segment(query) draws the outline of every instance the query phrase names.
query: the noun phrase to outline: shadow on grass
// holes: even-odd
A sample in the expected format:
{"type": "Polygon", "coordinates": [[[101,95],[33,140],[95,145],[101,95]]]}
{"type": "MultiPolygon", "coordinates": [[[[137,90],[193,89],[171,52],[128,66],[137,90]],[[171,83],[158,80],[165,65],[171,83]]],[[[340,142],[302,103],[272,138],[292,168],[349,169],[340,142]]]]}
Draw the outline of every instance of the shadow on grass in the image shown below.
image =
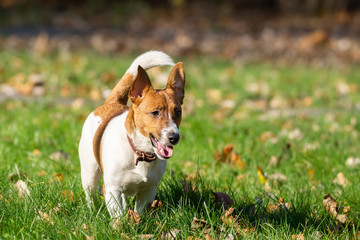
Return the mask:
{"type": "MultiPolygon", "coordinates": [[[[358,224],[350,221],[346,224],[342,224],[335,219],[331,218],[328,212],[321,206],[314,206],[308,199],[306,194],[290,203],[289,207],[279,204],[279,198],[271,194],[263,192],[259,190],[260,197],[253,200],[247,198],[245,193],[230,190],[229,195],[235,203],[225,208],[214,196],[212,188],[217,189],[216,184],[204,180],[200,178],[191,182],[184,181],[184,176],[173,176],[164,180],[162,187],[158,189],[157,199],[165,203],[166,207],[173,210],[177,209],[183,213],[187,213],[194,217],[202,218],[209,222],[217,223],[217,227],[221,227],[224,223],[222,219],[225,215],[225,211],[231,207],[234,208],[234,213],[236,217],[236,221],[243,227],[258,233],[266,230],[266,225],[271,226],[274,230],[278,229],[284,231],[292,233],[307,233],[312,232],[319,236],[330,234],[351,234],[358,231],[358,224]]],[[[191,216],[188,221],[192,221],[191,216]]]]}

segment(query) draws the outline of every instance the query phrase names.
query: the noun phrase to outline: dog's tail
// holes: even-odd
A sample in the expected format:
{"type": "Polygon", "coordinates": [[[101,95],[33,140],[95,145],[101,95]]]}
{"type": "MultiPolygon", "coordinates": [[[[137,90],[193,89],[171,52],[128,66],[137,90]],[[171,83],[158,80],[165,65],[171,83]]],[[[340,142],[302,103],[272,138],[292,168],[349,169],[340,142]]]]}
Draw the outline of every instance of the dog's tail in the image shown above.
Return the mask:
{"type": "Polygon", "coordinates": [[[128,95],[129,91],[133,81],[137,75],[138,67],[139,66],[146,70],[158,66],[174,66],[172,59],[166,54],[160,51],[149,51],[137,57],[130,66],[123,77],[120,80],[114,88],[107,99],[106,98],[106,103],[113,103],[118,102],[124,105],[127,105],[128,95]]]}

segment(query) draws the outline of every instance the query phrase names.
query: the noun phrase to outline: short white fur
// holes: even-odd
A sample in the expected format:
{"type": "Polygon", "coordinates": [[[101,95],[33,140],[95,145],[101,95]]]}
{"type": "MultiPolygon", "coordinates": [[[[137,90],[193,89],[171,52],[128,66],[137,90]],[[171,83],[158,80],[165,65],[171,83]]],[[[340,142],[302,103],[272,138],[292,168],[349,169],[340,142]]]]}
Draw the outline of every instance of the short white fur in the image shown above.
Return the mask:
{"type": "MultiPolygon", "coordinates": [[[[131,196],[136,196],[135,211],[141,213],[149,202],[150,204],[155,197],[157,187],[166,169],[167,161],[165,160],[155,161],[150,164],[141,164],[135,165],[135,160],[136,156],[131,148],[126,136],[128,134],[125,127],[125,121],[129,111],[127,111],[112,119],[106,128],[102,138],[102,159],[105,189],[105,199],[109,213],[113,218],[120,217],[126,209],[126,195],[131,196]]],[[[83,188],[85,192],[88,205],[92,206],[92,200],[98,188],[98,183],[102,175],[101,170],[95,158],[93,148],[93,139],[97,129],[101,123],[101,118],[91,113],[86,120],[83,127],[81,139],[79,145],[79,154],[81,166],[81,176],[83,188]]],[[[130,73],[134,79],[137,73],[137,69],[139,65],[146,69],[157,66],[162,66],[166,65],[173,66],[174,64],[170,57],[164,53],[157,51],[150,51],[136,58],[129,68],[126,73],[130,73]]],[[[129,136],[133,139],[135,145],[145,151],[150,151],[154,152],[154,148],[148,139],[135,129],[129,136]]],[[[174,124],[178,132],[177,126],[173,123],[170,127],[174,129],[174,124]]]]}

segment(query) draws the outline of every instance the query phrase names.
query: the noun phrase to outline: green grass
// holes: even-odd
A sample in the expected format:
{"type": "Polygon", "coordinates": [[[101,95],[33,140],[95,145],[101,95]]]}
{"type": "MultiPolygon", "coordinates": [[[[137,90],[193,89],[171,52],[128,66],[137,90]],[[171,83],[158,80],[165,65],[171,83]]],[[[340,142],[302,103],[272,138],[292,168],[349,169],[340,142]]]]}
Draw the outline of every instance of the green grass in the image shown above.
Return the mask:
{"type": "MultiPolygon", "coordinates": [[[[178,238],[196,237],[206,239],[203,229],[191,227],[194,217],[208,221],[210,235],[215,238],[226,238],[231,233],[234,237],[268,239],[291,239],[294,234],[304,234],[306,239],[318,239],[359,237],[360,187],[360,166],[348,167],[344,164],[349,157],[360,157],[359,123],[360,119],[359,70],[351,66],[345,69],[329,68],[316,68],[309,66],[275,66],[270,64],[248,64],[203,58],[195,59],[175,59],[184,62],[187,78],[184,117],[181,127],[182,139],[168,163],[168,169],[159,187],[156,199],[163,201],[163,206],[142,216],[141,224],[125,223],[120,229],[114,230],[102,199],[92,211],[87,208],[81,187],[80,168],[77,151],[82,125],[86,116],[103,101],[95,97],[91,100],[90,91],[102,91],[115,85],[116,78],[104,78],[104,72],[120,77],[133,60],[135,56],[104,56],[89,52],[74,52],[67,58],[55,53],[36,58],[31,52],[5,51],[0,54],[0,83],[12,85],[22,84],[30,74],[37,73],[43,75],[46,91],[43,97],[22,97],[0,101],[0,236],[5,239],[84,239],[88,237],[116,239],[130,237],[140,238],[142,234],[154,234],[154,238],[173,229],[182,230],[178,238]],[[241,232],[223,222],[224,210],[216,204],[212,192],[226,192],[233,200],[238,223],[242,223],[241,232]],[[350,206],[346,226],[339,227],[337,222],[322,205],[323,198],[329,192],[339,206],[350,206]],[[227,144],[233,144],[235,152],[240,155],[245,164],[243,168],[227,163],[219,163],[214,157],[214,151],[221,151],[227,144]],[[268,174],[281,173],[288,179],[281,183],[269,182],[271,189],[266,192],[257,175],[257,165],[268,174]],[[29,197],[19,197],[14,185],[19,178],[26,182],[30,193],[29,197]],[[269,211],[269,204],[276,204],[281,197],[291,208],[273,212],[269,211]],[[351,182],[344,187],[332,182],[340,172],[351,182]],[[184,192],[181,182],[186,177],[196,187],[196,191],[184,192]],[[54,160],[49,156],[58,150],[67,153],[65,157],[54,160]],[[274,139],[262,140],[263,132],[272,132],[274,139]],[[73,101],[78,98],[85,100],[79,108],[73,107],[73,101]],[[268,164],[271,156],[280,159],[277,165],[268,164]],[[51,217],[51,221],[42,218],[39,213],[46,213],[51,217]],[[346,82],[347,90],[341,92],[341,82],[346,82]],[[55,173],[62,174],[62,181],[56,180],[55,173]],[[65,192],[73,192],[73,198],[65,197],[65,192]],[[10,173],[19,173],[11,178],[10,173]]],[[[130,199],[129,204],[133,207],[134,201],[130,199]]]]}

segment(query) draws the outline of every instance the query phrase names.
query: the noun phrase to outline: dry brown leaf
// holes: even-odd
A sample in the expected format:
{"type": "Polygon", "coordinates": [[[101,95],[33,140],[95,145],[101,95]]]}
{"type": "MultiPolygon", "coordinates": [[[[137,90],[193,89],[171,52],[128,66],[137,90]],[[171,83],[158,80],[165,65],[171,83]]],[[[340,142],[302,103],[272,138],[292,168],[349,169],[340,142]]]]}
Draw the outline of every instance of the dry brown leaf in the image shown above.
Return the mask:
{"type": "Polygon", "coordinates": [[[333,180],[333,183],[337,184],[343,187],[347,187],[345,186],[350,185],[350,181],[346,178],[345,177],[342,172],[340,172],[336,175],[338,176],[333,180]]]}
{"type": "Polygon", "coordinates": [[[241,225],[236,221],[237,218],[234,213],[234,208],[230,208],[225,212],[225,216],[222,217],[222,219],[223,223],[230,227],[234,228],[236,232],[238,232],[239,233],[242,229],[241,225]]]}
{"type": "Polygon", "coordinates": [[[24,196],[30,196],[30,192],[28,188],[26,183],[24,181],[20,180],[18,180],[14,185],[14,187],[17,191],[20,198],[24,196]]]}
{"type": "Polygon", "coordinates": [[[276,204],[268,203],[268,206],[267,211],[271,213],[278,212],[280,211],[278,204],[276,204]]]}
{"type": "Polygon", "coordinates": [[[333,217],[337,216],[338,212],[337,209],[337,205],[335,201],[331,196],[332,195],[328,194],[324,197],[323,204],[323,205],[328,212],[329,212],[332,217],[333,217]]]}
{"type": "Polygon", "coordinates": [[[211,226],[207,223],[208,222],[202,219],[198,219],[195,217],[194,217],[192,222],[191,225],[191,229],[194,230],[200,230],[204,232],[204,234],[206,234],[210,232],[211,230],[211,226]]]}
{"type": "Polygon", "coordinates": [[[227,162],[231,164],[240,168],[241,169],[245,168],[245,163],[242,159],[240,154],[235,153],[233,144],[227,144],[223,149],[221,154],[216,150],[214,153],[214,158],[219,162],[223,162],[223,163],[227,162]]]}
{"type": "Polygon", "coordinates": [[[274,204],[268,203],[268,207],[267,211],[271,213],[278,212],[280,212],[282,210],[289,210],[291,206],[291,204],[287,202],[286,204],[283,198],[280,198],[278,202],[274,204]]]}
{"type": "Polygon", "coordinates": [[[61,173],[53,173],[53,175],[58,182],[62,182],[63,180],[63,174],[61,173]]]}
{"type": "Polygon", "coordinates": [[[246,180],[247,176],[246,172],[245,174],[241,174],[236,177],[236,180],[239,181],[246,180]]]}
{"type": "Polygon", "coordinates": [[[207,98],[210,102],[210,103],[214,104],[218,103],[222,100],[221,93],[219,89],[208,89],[207,91],[206,89],[206,94],[207,98]]]}
{"type": "Polygon", "coordinates": [[[116,218],[112,220],[110,224],[112,229],[115,230],[116,230],[120,229],[123,223],[120,218],[116,218]]]}
{"type": "Polygon", "coordinates": [[[182,230],[177,229],[173,229],[168,232],[162,232],[160,238],[158,239],[163,240],[171,240],[178,239],[178,237],[177,237],[181,231],[182,230]]]}
{"type": "Polygon", "coordinates": [[[140,239],[151,239],[155,237],[155,235],[153,234],[143,234],[135,236],[140,239]]]}
{"type": "Polygon", "coordinates": [[[40,156],[41,154],[40,150],[36,149],[34,149],[33,152],[34,156],[40,156]]]}
{"type": "Polygon", "coordinates": [[[164,206],[162,205],[164,205],[162,201],[158,200],[155,199],[152,203],[150,207],[152,209],[158,209],[162,207],[164,206]]]}
{"type": "Polygon", "coordinates": [[[37,171],[37,175],[41,177],[46,175],[49,174],[45,171],[43,170],[38,172],[37,171]]]}
{"type": "Polygon", "coordinates": [[[269,160],[269,166],[273,166],[271,167],[277,166],[279,162],[279,158],[275,156],[271,156],[269,160]]]}
{"type": "Polygon", "coordinates": [[[287,181],[287,177],[284,175],[279,173],[275,173],[270,175],[269,174],[268,179],[276,183],[282,183],[287,181]]]}
{"type": "Polygon", "coordinates": [[[269,139],[275,138],[276,136],[275,134],[269,131],[265,131],[267,132],[263,132],[260,137],[260,141],[263,142],[265,142],[269,139]]]}
{"type": "Polygon", "coordinates": [[[74,195],[72,191],[68,190],[64,190],[62,193],[63,197],[68,200],[70,200],[70,202],[73,202],[74,200],[74,195]]]}
{"type": "Polygon", "coordinates": [[[309,169],[308,172],[308,177],[310,181],[313,180],[314,175],[315,171],[314,169],[309,169]]]}
{"type": "Polygon", "coordinates": [[[349,168],[354,168],[359,166],[360,164],[360,160],[359,158],[349,157],[346,161],[345,165],[349,168]]]}
{"type": "Polygon", "coordinates": [[[55,161],[58,162],[62,160],[66,160],[69,159],[69,155],[63,151],[59,150],[59,151],[54,152],[51,154],[49,156],[50,159],[55,161]]]}
{"type": "Polygon", "coordinates": [[[213,196],[214,196],[216,205],[220,208],[223,207],[226,209],[230,206],[234,204],[234,202],[230,197],[230,196],[225,193],[219,192],[212,192],[213,196]]]}
{"type": "Polygon", "coordinates": [[[136,212],[132,211],[134,210],[129,209],[126,216],[126,220],[129,221],[130,221],[135,224],[139,224],[141,220],[140,214],[136,212]]]}
{"type": "Polygon", "coordinates": [[[216,239],[212,237],[208,234],[206,234],[205,239],[208,240],[214,240],[216,239]]]}
{"type": "Polygon", "coordinates": [[[73,106],[71,107],[75,110],[78,110],[80,108],[84,105],[84,99],[80,98],[78,98],[74,100],[71,105],[73,106]]]}
{"type": "Polygon", "coordinates": [[[295,234],[291,236],[291,239],[294,240],[305,240],[304,234],[295,234]]]}
{"type": "Polygon", "coordinates": [[[49,223],[52,225],[54,225],[54,221],[53,221],[52,217],[45,212],[43,212],[40,210],[38,210],[38,212],[42,221],[49,223]]]}

